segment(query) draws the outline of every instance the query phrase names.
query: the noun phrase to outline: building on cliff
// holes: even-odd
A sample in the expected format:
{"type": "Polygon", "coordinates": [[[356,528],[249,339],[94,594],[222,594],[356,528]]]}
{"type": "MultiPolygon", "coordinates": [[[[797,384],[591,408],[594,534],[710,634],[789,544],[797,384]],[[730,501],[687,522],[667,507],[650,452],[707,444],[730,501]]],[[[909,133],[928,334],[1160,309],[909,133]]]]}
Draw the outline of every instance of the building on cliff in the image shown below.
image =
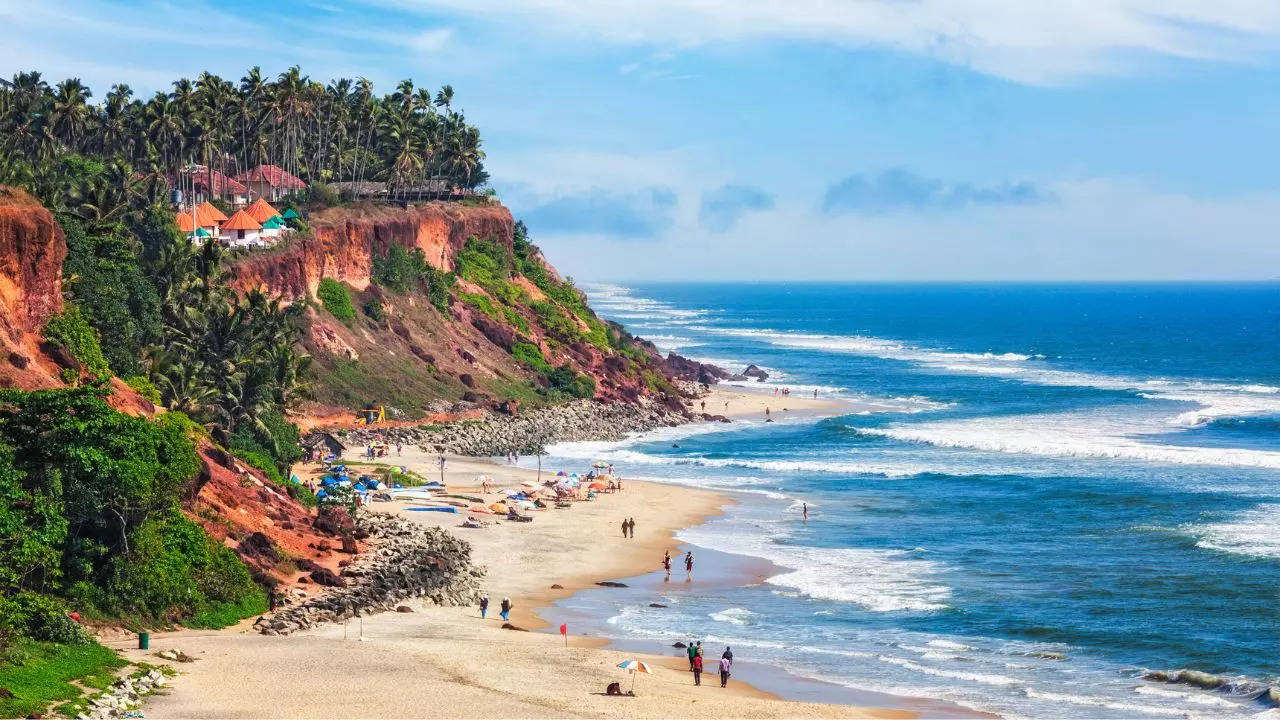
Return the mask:
{"type": "Polygon", "coordinates": [[[264,247],[267,243],[262,234],[262,225],[244,210],[240,210],[235,213],[222,225],[220,238],[224,244],[234,248],[264,247]]]}
{"type": "Polygon", "coordinates": [[[275,202],[293,193],[308,188],[307,184],[296,176],[275,165],[263,164],[236,176],[235,180],[247,187],[250,193],[255,197],[264,199],[269,202],[275,202]]]}
{"type": "Polygon", "coordinates": [[[178,211],[175,218],[179,230],[193,240],[202,240],[207,237],[218,237],[222,226],[229,218],[210,203],[206,201],[194,208],[194,212],[190,209],[178,211]]]}
{"type": "Polygon", "coordinates": [[[180,209],[188,209],[193,205],[199,205],[215,199],[225,202],[233,208],[245,207],[250,201],[250,189],[240,182],[206,166],[193,164],[185,167],[167,178],[171,187],[181,189],[184,195],[177,204],[180,209]]]}

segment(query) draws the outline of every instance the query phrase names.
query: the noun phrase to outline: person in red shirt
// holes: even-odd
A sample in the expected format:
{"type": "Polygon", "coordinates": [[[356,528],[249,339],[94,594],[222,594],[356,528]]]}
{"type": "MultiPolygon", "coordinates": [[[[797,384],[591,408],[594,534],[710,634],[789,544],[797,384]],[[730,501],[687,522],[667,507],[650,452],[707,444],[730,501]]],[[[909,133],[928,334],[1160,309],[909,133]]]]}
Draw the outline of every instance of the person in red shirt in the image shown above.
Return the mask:
{"type": "Polygon", "coordinates": [[[698,654],[693,657],[693,670],[696,687],[701,685],[701,676],[703,668],[703,658],[701,654],[698,654]]]}

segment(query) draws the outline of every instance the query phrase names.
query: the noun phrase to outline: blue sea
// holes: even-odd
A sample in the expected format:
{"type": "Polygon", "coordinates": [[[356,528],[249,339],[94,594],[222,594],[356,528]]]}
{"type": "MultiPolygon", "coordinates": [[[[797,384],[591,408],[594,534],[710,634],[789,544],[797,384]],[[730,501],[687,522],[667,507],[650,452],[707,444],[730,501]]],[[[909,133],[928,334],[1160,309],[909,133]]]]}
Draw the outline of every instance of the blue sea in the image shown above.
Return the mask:
{"type": "Polygon", "coordinates": [[[848,398],[863,408],[840,417],[757,420],[681,427],[614,443],[577,443],[551,447],[552,462],[574,467],[601,456],[613,461],[625,476],[734,491],[739,501],[724,515],[678,536],[696,553],[712,550],[768,560],[774,568],[764,581],[701,589],[698,582],[628,594],[586,593],[566,601],[562,609],[601,618],[593,632],[617,639],[669,644],[695,637],[799,677],[895,695],[933,698],[1010,717],[1241,717],[1280,714],[1264,692],[1280,675],[1280,284],[856,284],[662,284],[587,286],[593,308],[661,347],[738,372],[751,362],[771,373],[764,387],[848,398]],[[1220,687],[1146,679],[1151,670],[1208,672],[1220,687]]]}

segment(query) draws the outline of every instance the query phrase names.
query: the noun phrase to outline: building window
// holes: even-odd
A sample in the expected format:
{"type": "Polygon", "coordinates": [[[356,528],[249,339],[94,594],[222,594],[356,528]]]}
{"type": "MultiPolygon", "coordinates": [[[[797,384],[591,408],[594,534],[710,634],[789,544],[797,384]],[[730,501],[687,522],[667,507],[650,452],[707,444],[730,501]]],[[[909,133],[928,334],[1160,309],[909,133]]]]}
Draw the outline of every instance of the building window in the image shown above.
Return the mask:
{"type": "Polygon", "coordinates": [[[237,230],[237,239],[239,239],[243,240],[245,237],[245,230],[241,229],[242,230],[237,230]]]}

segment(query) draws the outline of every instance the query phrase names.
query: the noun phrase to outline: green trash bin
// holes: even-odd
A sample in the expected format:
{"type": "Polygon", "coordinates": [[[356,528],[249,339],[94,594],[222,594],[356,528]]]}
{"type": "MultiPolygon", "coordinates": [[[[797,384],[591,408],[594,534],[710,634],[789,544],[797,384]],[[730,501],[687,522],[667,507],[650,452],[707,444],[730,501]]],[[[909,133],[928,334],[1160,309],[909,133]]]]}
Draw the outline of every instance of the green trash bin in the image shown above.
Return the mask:
{"type": "Polygon", "coordinates": [[[142,650],[149,650],[149,638],[150,640],[149,632],[141,632],[138,636],[138,648],[142,650]]]}

